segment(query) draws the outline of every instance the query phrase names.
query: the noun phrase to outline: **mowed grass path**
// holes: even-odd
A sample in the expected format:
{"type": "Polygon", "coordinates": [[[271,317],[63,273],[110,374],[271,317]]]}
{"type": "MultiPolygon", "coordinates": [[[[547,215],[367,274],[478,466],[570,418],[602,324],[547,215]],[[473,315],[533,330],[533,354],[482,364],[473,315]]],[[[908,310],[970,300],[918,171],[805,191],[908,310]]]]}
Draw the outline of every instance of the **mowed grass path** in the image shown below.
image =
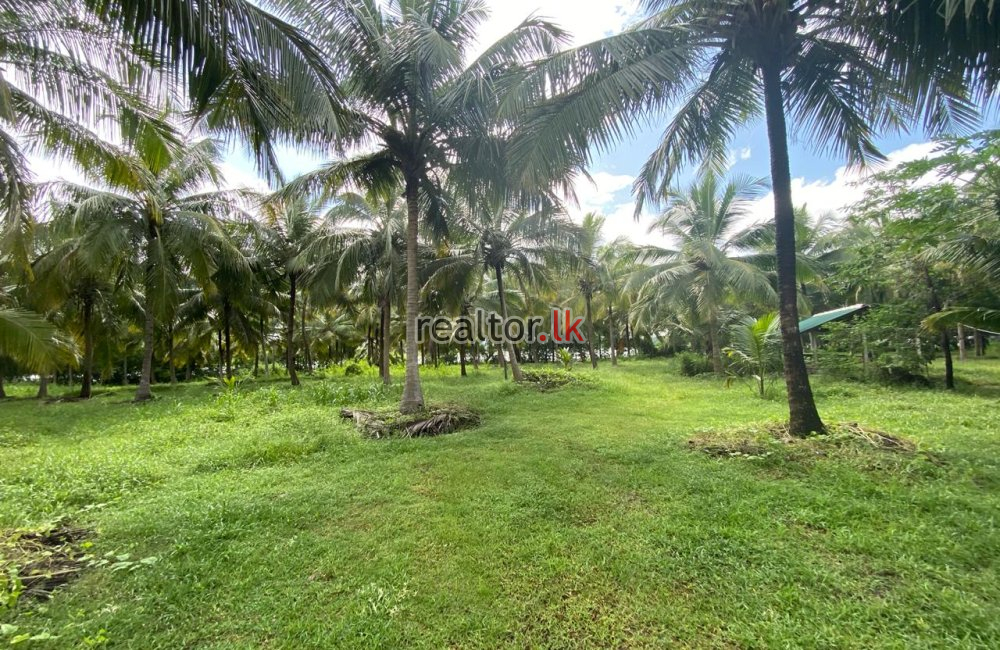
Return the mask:
{"type": "Polygon", "coordinates": [[[696,432],[780,420],[785,412],[782,402],[756,400],[745,387],[726,389],[717,380],[681,379],[666,362],[631,362],[590,373],[596,385],[543,393],[503,385],[496,369],[458,378],[456,369],[427,372],[425,390],[431,401],[463,403],[483,412],[483,426],[430,440],[362,440],[340,417],[330,395],[345,383],[370,384],[371,378],[313,380],[297,391],[278,383],[246,384],[237,398],[219,401],[209,386],[159,387],[159,400],[137,407],[118,391],[85,403],[40,404],[26,399],[0,403],[0,528],[23,527],[65,517],[94,530],[92,552],[158,558],[134,571],[90,570],[43,605],[31,604],[0,616],[0,622],[59,636],[33,647],[223,648],[768,647],[1000,647],[1000,361],[961,363],[958,394],[816,381],[821,410],[828,421],[850,421],[911,438],[935,458],[878,452],[790,461],[780,456],[717,459],[687,447],[696,432]]]}

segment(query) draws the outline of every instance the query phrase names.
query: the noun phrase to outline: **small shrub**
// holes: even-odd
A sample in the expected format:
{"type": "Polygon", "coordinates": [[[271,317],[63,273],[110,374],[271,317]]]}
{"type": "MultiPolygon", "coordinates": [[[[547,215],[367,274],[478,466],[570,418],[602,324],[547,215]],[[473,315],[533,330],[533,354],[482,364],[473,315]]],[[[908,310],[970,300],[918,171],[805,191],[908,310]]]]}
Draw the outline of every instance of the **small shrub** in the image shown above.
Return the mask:
{"type": "Polygon", "coordinates": [[[567,370],[559,369],[549,369],[535,368],[537,369],[526,370],[523,372],[525,383],[532,385],[543,391],[551,390],[563,387],[571,384],[576,385],[589,385],[590,380],[580,375],[574,375],[567,370]]]}
{"type": "Polygon", "coordinates": [[[364,374],[364,370],[360,364],[356,363],[352,363],[345,367],[344,371],[344,375],[347,377],[360,376],[364,374]]]}
{"type": "Polygon", "coordinates": [[[314,385],[311,389],[312,395],[316,402],[322,405],[343,406],[393,401],[401,397],[401,386],[387,386],[381,383],[361,384],[341,384],[322,382],[314,385]]]}
{"type": "Polygon", "coordinates": [[[711,360],[708,356],[691,352],[685,352],[678,355],[679,365],[679,372],[682,376],[689,377],[693,377],[713,372],[712,364],[711,360]]]}

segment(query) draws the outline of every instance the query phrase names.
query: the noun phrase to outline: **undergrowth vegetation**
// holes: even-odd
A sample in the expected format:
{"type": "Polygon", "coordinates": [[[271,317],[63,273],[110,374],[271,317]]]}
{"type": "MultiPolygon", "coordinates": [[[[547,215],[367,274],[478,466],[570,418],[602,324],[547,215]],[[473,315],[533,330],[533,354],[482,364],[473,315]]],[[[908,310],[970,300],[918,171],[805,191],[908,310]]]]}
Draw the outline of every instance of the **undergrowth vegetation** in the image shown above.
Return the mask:
{"type": "Polygon", "coordinates": [[[155,402],[136,406],[122,389],[84,403],[28,400],[29,385],[10,388],[19,398],[0,404],[0,535],[8,606],[0,614],[0,646],[15,640],[36,648],[115,647],[581,647],[995,647],[1000,641],[1000,541],[995,514],[1000,506],[1000,363],[985,360],[959,364],[957,392],[851,383],[817,377],[816,394],[834,432],[825,438],[791,439],[776,424],[786,416],[782,399],[760,400],[717,379],[679,377],[678,362],[623,362],[619,367],[538,373],[578,379],[547,392],[500,382],[501,370],[484,366],[461,379],[455,368],[427,369],[426,380],[437,400],[476,412],[480,424],[445,436],[370,440],[340,416],[341,409],[389,413],[398,398],[398,387],[383,388],[371,376],[306,379],[299,390],[277,382],[158,386],[155,402]],[[53,562],[68,556],[73,577],[60,584],[36,582],[52,599],[23,596],[25,581],[40,554],[53,562]],[[38,542],[54,525],[82,533],[64,549],[38,542]]]}

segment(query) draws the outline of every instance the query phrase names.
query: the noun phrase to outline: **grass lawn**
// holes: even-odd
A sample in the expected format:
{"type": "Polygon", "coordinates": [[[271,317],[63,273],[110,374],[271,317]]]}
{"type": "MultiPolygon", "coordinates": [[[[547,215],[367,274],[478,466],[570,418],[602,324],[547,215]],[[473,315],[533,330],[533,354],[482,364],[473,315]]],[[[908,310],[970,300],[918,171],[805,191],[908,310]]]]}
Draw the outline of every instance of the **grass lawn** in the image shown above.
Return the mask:
{"type": "Polygon", "coordinates": [[[757,456],[713,457],[687,445],[697,434],[780,420],[786,412],[781,400],[759,401],[745,387],[724,388],[718,380],[680,378],[667,362],[627,362],[618,368],[574,369],[594,382],[545,393],[502,384],[498,371],[485,369],[463,380],[454,368],[426,371],[425,392],[432,401],[464,404],[483,413],[481,427],[437,438],[365,440],[337,416],[340,404],[364,394],[372,378],[311,379],[298,391],[278,382],[246,384],[234,395],[218,397],[210,386],[159,387],[157,401],[136,406],[118,389],[87,402],[43,403],[21,398],[0,403],[0,530],[36,526],[63,518],[91,530],[89,554],[130,555],[128,560],[87,569],[46,603],[24,599],[14,610],[0,611],[0,647],[18,634],[46,632],[58,638],[25,642],[29,647],[232,648],[759,647],[1000,647],[1000,360],[959,363],[960,391],[889,388],[816,380],[821,411],[829,422],[852,421],[916,441],[921,453],[901,454],[839,440],[796,447],[775,442],[757,456]]]}

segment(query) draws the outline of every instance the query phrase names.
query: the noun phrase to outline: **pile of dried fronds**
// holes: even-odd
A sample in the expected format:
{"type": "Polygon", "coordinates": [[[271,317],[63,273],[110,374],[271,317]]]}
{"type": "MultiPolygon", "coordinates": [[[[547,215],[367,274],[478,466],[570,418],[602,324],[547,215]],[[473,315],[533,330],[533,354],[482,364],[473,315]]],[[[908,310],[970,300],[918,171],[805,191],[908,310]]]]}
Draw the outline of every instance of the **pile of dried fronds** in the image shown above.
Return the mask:
{"type": "Polygon", "coordinates": [[[476,426],[481,422],[478,414],[462,407],[444,406],[429,409],[413,414],[402,414],[392,411],[368,411],[343,408],[340,413],[342,418],[352,420],[358,430],[368,437],[378,439],[393,437],[427,437],[445,434],[476,426]]]}

